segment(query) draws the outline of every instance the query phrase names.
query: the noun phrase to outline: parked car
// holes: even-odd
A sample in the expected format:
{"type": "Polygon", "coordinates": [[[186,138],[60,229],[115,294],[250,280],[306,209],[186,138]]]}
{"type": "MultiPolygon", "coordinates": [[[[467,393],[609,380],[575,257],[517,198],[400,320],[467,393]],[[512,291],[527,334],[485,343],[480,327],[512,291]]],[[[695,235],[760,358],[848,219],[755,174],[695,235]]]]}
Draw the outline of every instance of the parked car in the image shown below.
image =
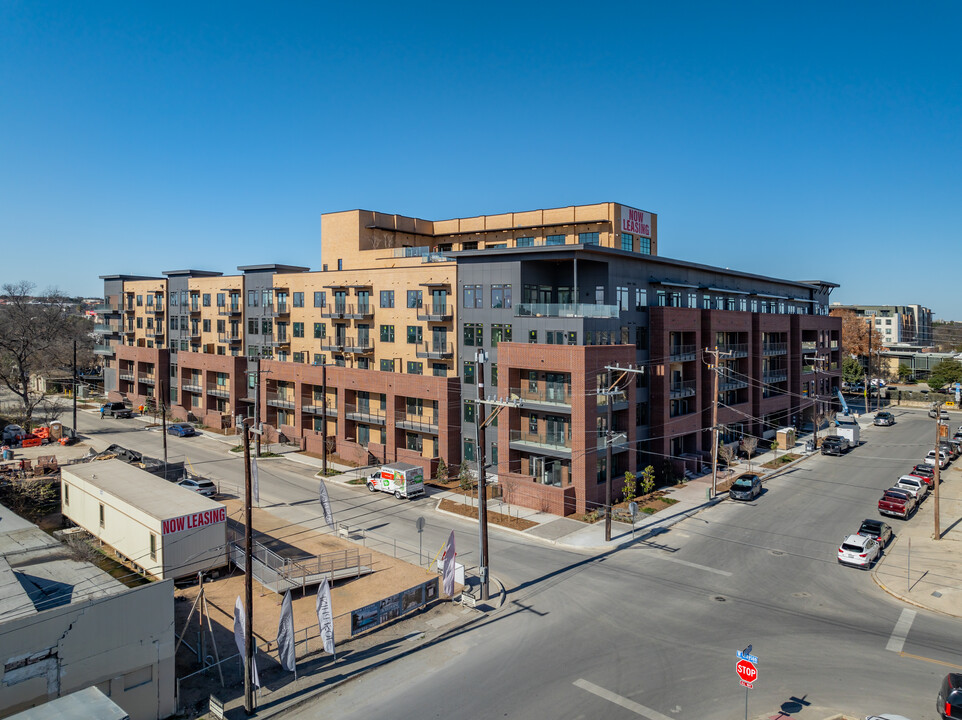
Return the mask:
{"type": "Polygon", "coordinates": [[[865,519],[856,534],[870,538],[874,540],[879,544],[880,548],[886,547],[893,537],[893,532],[891,526],[881,520],[869,519],[865,519]]]}
{"type": "Polygon", "coordinates": [[[188,477],[179,482],[178,485],[185,488],[209,497],[217,493],[217,489],[212,481],[202,478],[198,478],[188,477]]]}
{"type": "Polygon", "coordinates": [[[937,463],[940,469],[944,469],[948,462],[948,456],[944,451],[940,450],[937,457],[935,450],[930,450],[922,461],[924,463],[933,466],[937,463]]]}
{"type": "Polygon", "coordinates": [[[885,411],[880,411],[875,415],[873,424],[877,426],[890,426],[895,424],[895,417],[891,412],[885,411]]]}
{"type": "Polygon", "coordinates": [[[909,475],[903,475],[898,480],[894,487],[905,490],[913,495],[919,503],[925,498],[928,492],[928,484],[922,479],[909,475]]]}
{"type": "Polygon", "coordinates": [[[103,415],[118,418],[132,418],[133,414],[130,408],[129,408],[122,402],[108,402],[103,405],[101,409],[103,415]]]}
{"type": "Polygon", "coordinates": [[[168,426],[167,431],[168,434],[183,437],[193,436],[198,434],[195,430],[193,426],[188,423],[175,423],[168,426]]]}
{"type": "Polygon", "coordinates": [[[882,497],[878,502],[878,509],[881,514],[898,517],[902,519],[906,519],[913,513],[917,506],[917,502],[915,497],[906,491],[898,488],[891,488],[885,491],[882,497]]]}
{"type": "Polygon", "coordinates": [[[943,720],[952,720],[962,718],[962,673],[949,673],[943,680],[937,698],[937,709],[940,715],[943,720]]]}
{"type": "Polygon", "coordinates": [[[860,567],[865,570],[869,570],[874,562],[878,559],[881,552],[880,546],[874,539],[856,534],[847,536],[838,548],[838,563],[860,567]]]}
{"type": "Polygon", "coordinates": [[[821,455],[840,455],[851,449],[851,443],[847,438],[837,435],[825,437],[821,445],[821,455]]]}
{"type": "Polygon", "coordinates": [[[745,474],[735,480],[732,485],[729,491],[729,497],[734,500],[753,500],[761,494],[762,490],[762,485],[759,476],[754,474],[745,474]]]}
{"type": "Polygon", "coordinates": [[[907,474],[923,479],[927,484],[931,485],[934,481],[934,466],[926,464],[918,464],[907,474]]]}
{"type": "Polygon", "coordinates": [[[953,460],[957,458],[959,454],[959,443],[948,440],[942,440],[939,444],[940,449],[946,452],[950,460],[953,460]]]}

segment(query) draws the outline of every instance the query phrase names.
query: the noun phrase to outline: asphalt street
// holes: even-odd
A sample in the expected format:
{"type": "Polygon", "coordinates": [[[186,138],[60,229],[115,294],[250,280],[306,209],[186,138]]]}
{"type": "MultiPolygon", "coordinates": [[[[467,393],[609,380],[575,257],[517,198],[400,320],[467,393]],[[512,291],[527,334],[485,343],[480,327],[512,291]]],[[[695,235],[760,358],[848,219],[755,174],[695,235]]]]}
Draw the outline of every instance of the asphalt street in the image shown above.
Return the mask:
{"type": "MultiPolygon", "coordinates": [[[[736,652],[751,643],[758,660],[758,681],[748,693],[748,717],[768,718],[783,710],[798,718],[823,718],[833,713],[899,713],[915,720],[936,720],[934,699],[940,678],[951,669],[962,670],[962,621],[902,605],[877,587],[868,573],[836,564],[837,545],[867,517],[878,517],[875,504],[882,491],[923,456],[931,443],[932,425],[923,412],[894,410],[899,422],[892,428],[866,428],[862,446],[841,457],[812,457],[766,485],[764,494],[752,503],[722,503],[674,526],[670,531],[625,549],[602,553],[577,553],[491,529],[492,571],[507,587],[507,600],[500,609],[412,655],[356,679],[284,716],[298,719],[330,714],[342,718],[506,717],[615,718],[744,718],[746,693],[735,674],[736,652]]],[[[399,502],[388,496],[328,483],[335,515],[340,522],[365,527],[416,548],[415,517],[426,517],[424,548],[440,546],[450,529],[456,529],[460,559],[470,566],[478,545],[474,525],[433,511],[430,501],[399,502]]],[[[289,520],[321,527],[312,470],[283,460],[261,463],[262,503],[289,520]]],[[[171,456],[182,452],[201,473],[221,482],[240,484],[242,463],[208,438],[170,438],[171,456]]],[[[161,436],[130,421],[112,421],[85,414],[80,429],[160,457],[161,436]]]]}

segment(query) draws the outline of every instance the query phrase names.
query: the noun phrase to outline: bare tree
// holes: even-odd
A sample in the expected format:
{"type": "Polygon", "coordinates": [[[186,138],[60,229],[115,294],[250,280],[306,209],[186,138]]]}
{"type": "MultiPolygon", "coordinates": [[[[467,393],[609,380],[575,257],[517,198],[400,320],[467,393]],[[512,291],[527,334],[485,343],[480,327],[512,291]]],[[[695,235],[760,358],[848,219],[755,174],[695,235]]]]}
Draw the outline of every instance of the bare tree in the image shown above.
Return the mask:
{"type": "Polygon", "coordinates": [[[749,471],[752,470],[753,457],[758,445],[758,438],[754,436],[749,436],[747,435],[742,438],[741,445],[747,456],[749,471]]]}
{"type": "Polygon", "coordinates": [[[72,362],[73,340],[87,357],[91,343],[89,336],[90,321],[75,313],[67,298],[55,289],[46,291],[42,296],[35,297],[31,294],[35,286],[26,280],[15,284],[3,284],[2,298],[4,302],[0,307],[0,382],[18,397],[20,419],[25,425],[31,422],[35,410],[44,397],[31,389],[31,375],[70,366],[72,362]]]}
{"type": "Polygon", "coordinates": [[[725,462],[727,468],[733,466],[737,461],[737,454],[734,446],[720,443],[719,446],[719,455],[725,462]]]}

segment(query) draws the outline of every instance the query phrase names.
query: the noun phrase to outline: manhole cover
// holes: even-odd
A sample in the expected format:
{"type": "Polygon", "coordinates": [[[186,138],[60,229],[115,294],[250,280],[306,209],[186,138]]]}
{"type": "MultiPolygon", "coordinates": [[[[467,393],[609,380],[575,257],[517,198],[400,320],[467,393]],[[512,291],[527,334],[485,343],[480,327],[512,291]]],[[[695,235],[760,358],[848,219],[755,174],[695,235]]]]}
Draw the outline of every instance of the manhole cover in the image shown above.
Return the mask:
{"type": "Polygon", "coordinates": [[[773,550],[769,552],[775,556],[780,556],[785,555],[785,551],[773,550]]]}
{"type": "Polygon", "coordinates": [[[718,602],[724,602],[728,599],[722,596],[714,596],[713,599],[714,600],[718,602]]]}

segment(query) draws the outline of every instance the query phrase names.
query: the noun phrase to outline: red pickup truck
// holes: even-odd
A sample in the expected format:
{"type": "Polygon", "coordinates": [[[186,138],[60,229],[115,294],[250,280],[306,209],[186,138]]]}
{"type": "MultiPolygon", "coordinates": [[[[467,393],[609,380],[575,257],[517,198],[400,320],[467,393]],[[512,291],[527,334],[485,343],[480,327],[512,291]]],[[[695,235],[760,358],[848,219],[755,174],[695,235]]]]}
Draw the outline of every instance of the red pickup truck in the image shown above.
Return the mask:
{"type": "Polygon", "coordinates": [[[909,493],[899,489],[893,488],[885,491],[878,503],[878,509],[881,514],[894,516],[903,519],[907,519],[916,508],[917,503],[916,498],[909,493]]]}

